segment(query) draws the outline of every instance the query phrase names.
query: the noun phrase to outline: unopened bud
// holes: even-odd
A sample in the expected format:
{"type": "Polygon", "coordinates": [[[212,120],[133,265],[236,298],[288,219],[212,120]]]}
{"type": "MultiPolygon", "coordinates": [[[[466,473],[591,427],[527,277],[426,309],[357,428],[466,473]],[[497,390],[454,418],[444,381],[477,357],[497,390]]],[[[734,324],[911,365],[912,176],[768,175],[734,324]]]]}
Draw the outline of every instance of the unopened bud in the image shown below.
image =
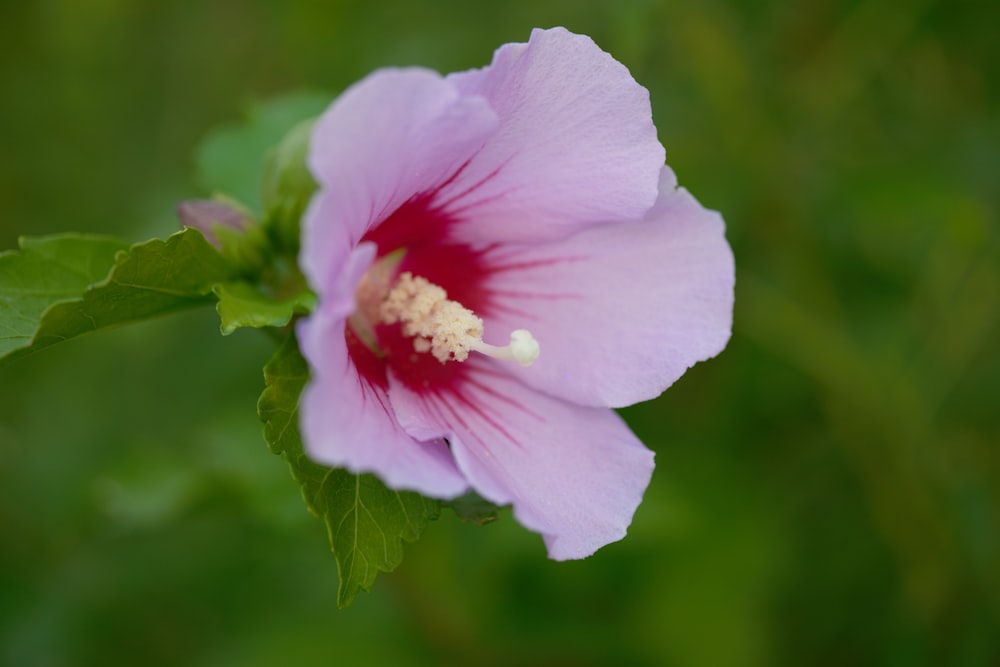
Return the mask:
{"type": "Polygon", "coordinates": [[[227,229],[240,233],[244,233],[252,226],[252,220],[248,214],[225,202],[214,200],[189,200],[178,203],[177,212],[183,226],[198,229],[211,244],[221,251],[223,246],[216,232],[217,228],[227,229]]]}

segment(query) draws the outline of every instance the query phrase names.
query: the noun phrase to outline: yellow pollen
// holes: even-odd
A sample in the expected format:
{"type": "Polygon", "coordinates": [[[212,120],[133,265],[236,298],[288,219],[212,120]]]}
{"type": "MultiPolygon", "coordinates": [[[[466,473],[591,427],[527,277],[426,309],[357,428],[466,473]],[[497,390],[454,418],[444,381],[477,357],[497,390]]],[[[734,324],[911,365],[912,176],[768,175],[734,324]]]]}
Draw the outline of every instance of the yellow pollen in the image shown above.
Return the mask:
{"type": "Polygon", "coordinates": [[[483,342],[483,321],[459,302],[448,299],[444,289],[419,276],[405,272],[400,274],[395,284],[382,301],[379,310],[380,320],[386,324],[402,323],[403,334],[414,338],[414,351],[421,353],[429,352],[442,363],[452,360],[461,362],[467,359],[471,350],[500,359],[516,361],[524,366],[530,365],[539,355],[539,345],[527,330],[519,329],[511,334],[511,344],[502,348],[483,342]]]}
{"type": "Polygon", "coordinates": [[[402,322],[404,336],[415,336],[414,347],[417,352],[429,352],[442,363],[452,359],[463,362],[476,341],[481,341],[484,323],[474,313],[457,302],[448,299],[445,290],[421,277],[415,277],[409,272],[403,272],[382,303],[380,311],[381,320],[387,324],[402,322]]]}

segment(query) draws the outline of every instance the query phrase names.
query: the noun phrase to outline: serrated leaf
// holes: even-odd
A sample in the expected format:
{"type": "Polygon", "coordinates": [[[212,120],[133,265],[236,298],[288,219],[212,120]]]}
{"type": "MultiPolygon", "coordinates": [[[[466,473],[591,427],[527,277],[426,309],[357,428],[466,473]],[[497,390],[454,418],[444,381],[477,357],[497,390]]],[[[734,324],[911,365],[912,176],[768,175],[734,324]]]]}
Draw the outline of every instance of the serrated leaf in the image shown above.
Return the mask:
{"type": "Polygon", "coordinates": [[[0,253],[0,359],[16,350],[29,346],[37,330],[43,313],[54,304],[79,297],[89,286],[99,282],[107,276],[114,263],[116,254],[128,246],[125,242],[109,237],[67,234],[40,238],[19,238],[19,249],[0,253]]]}
{"type": "Polygon", "coordinates": [[[371,474],[355,475],[341,469],[331,469],[319,482],[308,485],[313,494],[311,503],[326,518],[331,544],[338,561],[338,571],[341,584],[338,593],[338,606],[345,607],[353,601],[359,590],[370,591],[379,571],[388,572],[396,568],[402,560],[402,540],[413,541],[420,536],[429,521],[438,518],[440,503],[412,492],[400,492],[389,489],[377,478],[371,474]]]}
{"type": "Polygon", "coordinates": [[[163,240],[156,239],[125,249],[121,242],[87,240],[88,237],[61,236],[22,241],[22,252],[13,258],[6,254],[0,258],[9,271],[0,270],[0,288],[16,326],[5,350],[6,359],[11,359],[94,330],[145,319],[169,312],[211,302],[213,285],[235,278],[235,268],[194,229],[186,229],[163,240]],[[68,276],[82,265],[88,268],[72,279],[68,276]],[[104,269],[97,280],[93,279],[103,261],[104,269]]]}
{"type": "Polygon", "coordinates": [[[288,324],[293,316],[309,313],[315,304],[315,296],[310,292],[304,291],[284,299],[275,298],[262,292],[256,287],[245,282],[232,282],[216,285],[214,291],[219,300],[217,309],[220,316],[222,334],[228,335],[240,327],[280,327],[288,324]]]}
{"type": "Polygon", "coordinates": [[[399,492],[389,489],[372,475],[357,475],[317,464],[305,456],[298,427],[298,399],[308,377],[308,367],[298,350],[294,337],[289,337],[268,363],[264,369],[266,387],[258,405],[259,414],[265,425],[265,437],[272,452],[282,455],[289,464],[293,476],[302,486],[303,498],[311,511],[326,521],[332,550],[337,561],[339,578],[338,606],[345,607],[351,604],[360,590],[370,591],[379,572],[390,572],[402,561],[402,540],[413,541],[422,533],[428,522],[439,515],[440,502],[409,492],[399,492]]]}
{"type": "Polygon", "coordinates": [[[256,104],[249,109],[242,123],[221,128],[207,136],[199,148],[196,157],[196,171],[200,185],[209,193],[222,192],[240,201],[258,215],[262,213],[261,191],[264,184],[265,158],[269,150],[276,146],[289,131],[302,121],[320,114],[330,103],[332,95],[316,93],[299,93],[256,104]]]}
{"type": "Polygon", "coordinates": [[[265,389],[258,403],[258,415],[264,423],[264,436],[271,453],[284,456],[292,467],[293,476],[298,468],[306,466],[306,462],[312,463],[304,456],[298,424],[298,407],[300,395],[309,377],[308,365],[299,351],[294,336],[289,336],[264,366],[265,389]]]}

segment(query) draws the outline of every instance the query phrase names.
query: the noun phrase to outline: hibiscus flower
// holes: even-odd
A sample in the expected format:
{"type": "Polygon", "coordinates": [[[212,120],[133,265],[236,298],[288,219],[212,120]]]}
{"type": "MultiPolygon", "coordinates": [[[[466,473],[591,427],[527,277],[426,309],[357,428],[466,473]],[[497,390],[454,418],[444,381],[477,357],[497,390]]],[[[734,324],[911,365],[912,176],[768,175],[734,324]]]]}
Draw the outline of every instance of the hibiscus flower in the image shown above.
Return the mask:
{"type": "Polygon", "coordinates": [[[388,486],[449,499],[472,490],[498,505],[511,505],[518,522],[543,536],[552,559],[581,558],[624,536],[653,472],[653,456],[612,409],[656,397],[694,363],[720,353],[730,336],[734,278],[733,261],[720,215],[706,210],[676,184],[653,126],[648,94],[621,65],[586,37],[555,29],[534,31],[528,43],[503,45],[489,67],[445,76],[420,68],[379,70],[345,91],[321,117],[312,135],[308,164],[319,186],[304,217],[301,265],[318,297],[318,307],[296,330],[312,375],[301,400],[301,428],[307,452],[320,463],[378,475],[388,486]]]}

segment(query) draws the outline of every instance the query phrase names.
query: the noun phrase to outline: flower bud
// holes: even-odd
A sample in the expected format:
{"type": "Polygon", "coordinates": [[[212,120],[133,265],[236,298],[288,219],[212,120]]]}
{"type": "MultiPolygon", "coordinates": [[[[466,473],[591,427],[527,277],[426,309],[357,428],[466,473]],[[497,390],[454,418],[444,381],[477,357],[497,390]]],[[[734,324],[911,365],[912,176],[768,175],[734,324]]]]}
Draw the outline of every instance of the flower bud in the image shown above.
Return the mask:
{"type": "Polygon", "coordinates": [[[257,269],[263,264],[266,247],[266,241],[261,228],[255,221],[250,213],[234,202],[223,200],[185,200],[176,205],[181,225],[199,230],[204,235],[205,239],[225,256],[247,269],[257,269]]]}
{"type": "Polygon", "coordinates": [[[180,202],[177,206],[177,213],[183,226],[194,228],[199,230],[211,244],[221,251],[222,246],[216,232],[219,227],[244,233],[252,224],[252,219],[248,214],[225,202],[214,200],[188,200],[180,202]]]}
{"type": "Polygon", "coordinates": [[[293,254],[298,252],[302,216],[317,186],[306,164],[306,160],[315,119],[309,119],[294,127],[270,153],[265,168],[263,192],[263,202],[266,224],[277,241],[293,254]]]}

